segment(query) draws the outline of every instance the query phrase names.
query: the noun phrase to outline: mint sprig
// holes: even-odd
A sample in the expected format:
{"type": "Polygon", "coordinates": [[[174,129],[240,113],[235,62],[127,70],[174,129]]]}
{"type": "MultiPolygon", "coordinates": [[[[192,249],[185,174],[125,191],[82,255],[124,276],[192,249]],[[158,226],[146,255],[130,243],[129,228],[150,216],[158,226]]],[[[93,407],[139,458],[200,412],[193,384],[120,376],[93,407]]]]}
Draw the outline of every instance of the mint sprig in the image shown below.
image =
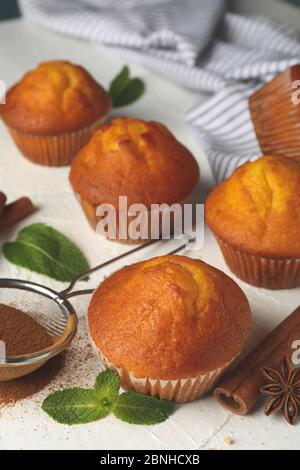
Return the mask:
{"type": "Polygon", "coordinates": [[[44,224],[38,223],[26,227],[19,232],[15,241],[4,244],[3,251],[4,256],[12,263],[35,272],[46,275],[59,281],[70,281],[77,275],[88,270],[89,266],[87,260],[77,246],[61,233],[51,227],[44,224]]]}
{"type": "Polygon", "coordinates": [[[133,424],[145,424],[149,425],[163,422],[167,419],[174,409],[174,405],[170,402],[165,400],[159,400],[149,396],[143,395],[133,392],[128,392],[120,395],[114,411],[115,416],[123,421],[133,424]]]}
{"type": "Polygon", "coordinates": [[[102,407],[109,412],[112,412],[117,402],[119,396],[120,382],[120,378],[117,372],[113,371],[109,369],[107,369],[98,375],[95,382],[94,389],[97,396],[98,402],[100,402],[102,407]]]}
{"type": "Polygon", "coordinates": [[[145,89],[145,85],[143,81],[139,78],[130,78],[130,71],[128,66],[124,66],[121,71],[113,80],[110,85],[109,90],[113,105],[114,108],[116,108],[124,106],[129,105],[138,100],[144,93],[145,89]]]}
{"type": "Polygon", "coordinates": [[[111,412],[121,420],[131,424],[150,425],[160,423],[166,420],[174,410],[174,405],[170,402],[143,395],[133,392],[126,392],[119,395],[120,382],[120,378],[117,372],[110,369],[107,369],[97,376],[93,389],[85,389],[77,387],[54,392],[45,399],[42,405],[42,409],[51,417],[59,423],[71,425],[89,423],[103,418],[111,412]]]}
{"type": "Polygon", "coordinates": [[[42,407],[43,410],[56,421],[63,424],[81,424],[95,421],[105,417],[109,412],[103,408],[95,390],[84,389],[77,387],[55,392],[44,400],[42,407]]]}

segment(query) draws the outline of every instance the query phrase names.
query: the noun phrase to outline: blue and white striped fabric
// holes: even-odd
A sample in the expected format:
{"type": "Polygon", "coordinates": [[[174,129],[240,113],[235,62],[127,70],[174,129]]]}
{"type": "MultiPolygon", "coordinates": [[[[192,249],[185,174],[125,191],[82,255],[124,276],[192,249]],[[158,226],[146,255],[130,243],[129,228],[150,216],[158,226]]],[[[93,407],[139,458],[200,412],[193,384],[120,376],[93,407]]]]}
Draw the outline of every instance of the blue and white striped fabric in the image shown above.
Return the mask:
{"type": "Polygon", "coordinates": [[[247,160],[258,158],[260,151],[250,117],[247,98],[259,86],[290,66],[300,62],[300,44],[295,30],[286,24],[279,24],[262,17],[247,17],[225,12],[225,0],[19,0],[21,10],[26,17],[52,30],[94,42],[99,42],[132,59],[136,60],[160,74],[198,91],[203,97],[187,115],[187,121],[198,137],[210,160],[215,178],[219,181],[230,175],[235,167],[247,160]]]}

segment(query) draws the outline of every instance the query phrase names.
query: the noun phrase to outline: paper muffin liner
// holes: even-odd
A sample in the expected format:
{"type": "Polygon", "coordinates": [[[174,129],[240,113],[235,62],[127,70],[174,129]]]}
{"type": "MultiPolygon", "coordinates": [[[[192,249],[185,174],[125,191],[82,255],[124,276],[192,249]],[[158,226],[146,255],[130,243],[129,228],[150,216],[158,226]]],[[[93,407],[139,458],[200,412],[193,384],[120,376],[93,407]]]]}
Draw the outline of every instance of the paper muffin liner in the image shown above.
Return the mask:
{"type": "Polygon", "coordinates": [[[170,380],[151,379],[146,377],[139,378],[135,377],[134,373],[122,368],[118,367],[113,363],[107,359],[101,351],[95,344],[90,335],[90,341],[96,353],[106,367],[116,370],[121,378],[122,387],[128,390],[132,390],[138,393],[148,395],[178,403],[183,403],[192,401],[198,399],[212,390],[217,382],[237,356],[221,367],[210,371],[208,373],[189,378],[176,379],[170,380]]]}
{"type": "Polygon", "coordinates": [[[300,66],[297,64],[276,76],[261,87],[249,97],[249,107],[255,131],[261,150],[264,155],[279,155],[288,158],[290,158],[299,163],[300,159],[299,113],[299,107],[297,102],[293,102],[293,84],[298,82],[300,75],[300,66]]]}
{"type": "Polygon", "coordinates": [[[18,131],[8,126],[6,126],[17,146],[23,155],[34,163],[51,167],[58,167],[70,165],[71,161],[83,146],[86,145],[95,130],[103,125],[107,119],[108,115],[107,114],[89,126],[77,131],[54,135],[43,135],[27,133],[18,131]]]}
{"type": "MultiPolygon", "coordinates": [[[[101,217],[97,216],[96,213],[99,204],[93,204],[83,199],[80,194],[75,192],[75,195],[78,200],[85,215],[91,227],[96,232],[97,226],[101,219],[101,217]]],[[[148,239],[139,239],[135,240],[128,238],[122,239],[117,236],[114,238],[110,238],[108,234],[101,234],[110,240],[114,241],[127,244],[146,243],[150,240],[148,239]]],[[[118,219],[118,215],[117,218],[117,223],[116,236],[119,232],[118,219]]],[[[128,226],[130,222],[130,218],[128,216],[128,226]]]]}
{"type": "MultiPolygon", "coordinates": [[[[101,219],[101,217],[97,216],[96,213],[99,204],[93,204],[83,199],[79,193],[74,192],[75,196],[79,202],[84,213],[92,229],[96,232],[97,226],[101,219]]],[[[110,240],[118,242],[128,244],[147,243],[151,238],[151,233],[149,233],[148,238],[144,239],[140,238],[141,239],[132,239],[128,238],[124,239],[117,238],[110,238],[108,234],[101,234],[110,240]]],[[[191,201],[194,194],[194,190],[184,201],[177,202],[182,206],[187,203],[191,201]]],[[[116,231],[117,236],[119,232],[118,216],[117,214],[116,220],[117,226],[116,231]]],[[[130,224],[131,220],[135,217],[128,217],[127,229],[130,224]]],[[[160,235],[162,231],[162,225],[160,220],[160,226],[158,231],[160,235]]],[[[151,211],[148,211],[148,220],[150,220],[149,214],[151,214],[151,211]]]]}
{"type": "Polygon", "coordinates": [[[231,271],[240,279],[254,286],[270,289],[288,289],[300,286],[300,259],[279,259],[256,256],[237,249],[231,245],[218,238],[216,238],[226,262],[231,271]]]}

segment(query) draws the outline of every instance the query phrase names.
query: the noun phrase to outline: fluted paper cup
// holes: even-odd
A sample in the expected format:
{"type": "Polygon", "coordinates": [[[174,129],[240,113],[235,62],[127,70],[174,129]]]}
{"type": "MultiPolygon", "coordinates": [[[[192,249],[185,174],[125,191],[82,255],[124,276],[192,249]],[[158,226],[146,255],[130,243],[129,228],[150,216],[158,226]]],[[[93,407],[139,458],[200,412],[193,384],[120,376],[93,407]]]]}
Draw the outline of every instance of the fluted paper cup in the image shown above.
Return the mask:
{"type": "Polygon", "coordinates": [[[225,260],[231,271],[240,279],[254,286],[270,289],[288,289],[300,286],[300,259],[269,258],[257,256],[237,249],[231,245],[217,238],[217,240],[225,260]]]}
{"type": "MultiPolygon", "coordinates": [[[[84,200],[78,192],[74,192],[75,196],[79,202],[89,224],[93,230],[97,231],[97,226],[103,217],[97,215],[97,209],[100,204],[93,204],[88,201],[84,200]]],[[[132,239],[128,236],[129,237],[123,239],[118,237],[119,231],[119,213],[116,209],[116,238],[110,238],[108,234],[100,233],[102,235],[111,240],[127,244],[147,243],[151,238],[151,226],[149,229],[147,238],[132,239]]],[[[193,191],[185,200],[178,203],[183,207],[183,206],[191,201],[195,192],[193,191]]],[[[160,236],[163,230],[163,224],[162,219],[160,216],[158,222],[159,226],[157,232],[160,236]]],[[[130,225],[131,221],[136,218],[133,216],[127,216],[127,230],[130,225]]],[[[151,209],[147,213],[148,215],[146,219],[147,221],[151,220],[151,209]]],[[[170,230],[172,233],[172,224],[170,230]]],[[[171,224],[174,222],[171,220],[171,224]]]]}
{"type": "MultiPolygon", "coordinates": [[[[101,216],[97,216],[96,214],[99,204],[93,204],[83,199],[80,194],[75,192],[75,195],[80,204],[83,211],[89,224],[94,231],[97,231],[97,227],[100,222],[102,218],[101,216]]],[[[146,243],[148,242],[150,238],[144,239],[132,239],[128,237],[123,239],[118,237],[119,231],[119,220],[118,211],[116,211],[116,234],[115,238],[111,238],[108,233],[99,233],[103,236],[113,241],[127,244],[146,243]]],[[[127,229],[133,217],[128,216],[128,220],[127,229]]]]}
{"type": "Polygon", "coordinates": [[[98,120],[91,125],[80,130],[72,132],[53,135],[43,135],[21,132],[8,126],[6,126],[17,146],[23,155],[34,163],[51,167],[58,167],[70,165],[71,161],[83,146],[86,145],[94,131],[103,125],[107,119],[108,114],[98,120]]]}
{"type": "Polygon", "coordinates": [[[147,395],[179,403],[189,402],[197,399],[208,393],[215,385],[236,357],[233,358],[223,366],[213,370],[205,374],[189,378],[176,379],[172,380],[151,379],[146,377],[135,377],[134,373],[123,368],[117,367],[113,362],[109,361],[96,345],[90,335],[90,341],[96,353],[106,367],[116,370],[120,377],[123,388],[147,395]]]}

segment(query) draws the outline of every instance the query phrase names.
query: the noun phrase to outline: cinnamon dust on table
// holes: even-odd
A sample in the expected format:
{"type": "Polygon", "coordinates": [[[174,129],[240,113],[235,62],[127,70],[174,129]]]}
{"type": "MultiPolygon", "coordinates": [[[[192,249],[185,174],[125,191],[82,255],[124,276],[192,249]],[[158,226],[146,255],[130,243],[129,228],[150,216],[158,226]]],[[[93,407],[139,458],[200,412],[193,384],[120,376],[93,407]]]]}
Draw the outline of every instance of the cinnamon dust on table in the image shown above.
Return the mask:
{"type": "MultiPolygon", "coordinates": [[[[53,342],[51,338],[43,327],[26,313],[12,307],[0,303],[0,340],[5,342],[6,350],[6,354],[10,356],[28,354],[36,352],[51,346],[53,342]]],[[[60,355],[50,360],[41,368],[27,376],[4,382],[0,382],[0,406],[11,404],[31,396],[45,388],[56,376],[62,368],[64,363],[64,355],[60,355]]]]}
{"type": "Polygon", "coordinates": [[[29,375],[9,381],[4,382],[0,382],[0,407],[9,405],[13,405],[18,402],[27,398],[31,397],[46,388],[57,376],[63,368],[65,361],[65,355],[61,354],[48,361],[48,362],[39,369],[29,375]]]}
{"type": "MultiPolygon", "coordinates": [[[[0,382],[0,415],[4,410],[17,405],[24,407],[24,413],[27,413],[27,406],[32,406],[40,408],[42,400],[50,393],[63,388],[79,386],[86,388],[90,388],[93,386],[96,374],[103,368],[93,350],[88,339],[86,328],[86,317],[79,317],[79,329],[75,339],[67,350],[50,360],[39,369],[27,376],[10,381],[4,382],[0,382]]],[[[19,413],[16,419],[20,418],[19,413]]]]}

